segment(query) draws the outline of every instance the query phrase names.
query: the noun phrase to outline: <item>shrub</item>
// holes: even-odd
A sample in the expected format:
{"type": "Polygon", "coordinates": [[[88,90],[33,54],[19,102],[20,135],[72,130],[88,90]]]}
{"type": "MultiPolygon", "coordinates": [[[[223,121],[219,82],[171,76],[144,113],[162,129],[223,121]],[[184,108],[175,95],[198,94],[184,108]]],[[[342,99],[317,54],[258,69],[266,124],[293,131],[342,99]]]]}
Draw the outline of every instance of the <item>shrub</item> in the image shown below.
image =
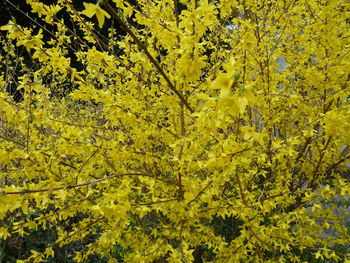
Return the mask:
{"type": "Polygon", "coordinates": [[[349,181],[343,170],[350,157],[349,80],[349,1],[311,0],[307,1],[283,0],[272,1],[178,0],[100,1],[96,3],[84,3],[84,10],[77,10],[72,0],[57,0],[51,5],[32,0],[27,0],[40,26],[33,28],[22,27],[11,21],[0,29],[7,31],[2,47],[11,62],[1,67],[0,87],[14,82],[23,93],[23,101],[16,103],[5,91],[0,93],[1,113],[0,157],[1,182],[0,234],[3,240],[14,235],[24,236],[40,232],[52,233],[45,247],[34,249],[21,258],[25,262],[49,262],[61,246],[75,248],[74,261],[86,262],[94,256],[110,262],[292,262],[329,260],[347,262],[347,251],[339,248],[349,243],[349,234],[346,228],[346,213],[330,199],[347,197],[350,191],[349,181]],[[24,47],[34,66],[29,66],[16,52],[16,47],[24,47]],[[19,70],[10,63],[21,65],[19,70]]]}

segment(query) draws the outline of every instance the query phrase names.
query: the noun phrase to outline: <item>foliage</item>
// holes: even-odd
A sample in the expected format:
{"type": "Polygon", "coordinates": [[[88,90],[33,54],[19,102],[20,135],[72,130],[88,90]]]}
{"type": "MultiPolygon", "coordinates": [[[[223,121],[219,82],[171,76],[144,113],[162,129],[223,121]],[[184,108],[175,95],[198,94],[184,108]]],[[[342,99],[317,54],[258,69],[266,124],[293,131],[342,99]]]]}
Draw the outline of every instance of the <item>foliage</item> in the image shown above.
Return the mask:
{"type": "Polygon", "coordinates": [[[345,223],[347,216],[335,203],[326,201],[336,197],[348,197],[350,190],[349,178],[344,175],[345,164],[350,160],[349,53],[349,0],[299,0],[256,1],[250,0],[139,0],[133,4],[126,1],[84,3],[85,10],[77,10],[71,0],[56,0],[51,6],[35,0],[27,0],[40,23],[35,29],[18,26],[13,20],[1,28],[7,35],[1,39],[4,53],[0,79],[1,126],[0,145],[1,192],[0,197],[0,236],[4,240],[16,235],[24,236],[43,231],[52,234],[44,248],[32,251],[18,262],[49,262],[61,246],[75,247],[74,261],[87,263],[94,255],[112,262],[292,262],[328,260],[350,262],[343,247],[350,242],[345,223]],[[23,101],[16,103],[5,91],[9,84],[16,84],[23,93],[23,101]],[[16,53],[17,47],[24,47],[35,66],[31,67],[16,53]],[[108,22],[110,26],[108,39],[102,38],[98,32],[108,22]],[[113,25],[121,27],[125,33],[117,35],[113,25]],[[72,66],[72,59],[81,64],[80,70],[72,66]],[[71,19],[74,27],[67,26],[67,13],[71,19]],[[55,29],[48,32],[45,24],[55,29]]]}

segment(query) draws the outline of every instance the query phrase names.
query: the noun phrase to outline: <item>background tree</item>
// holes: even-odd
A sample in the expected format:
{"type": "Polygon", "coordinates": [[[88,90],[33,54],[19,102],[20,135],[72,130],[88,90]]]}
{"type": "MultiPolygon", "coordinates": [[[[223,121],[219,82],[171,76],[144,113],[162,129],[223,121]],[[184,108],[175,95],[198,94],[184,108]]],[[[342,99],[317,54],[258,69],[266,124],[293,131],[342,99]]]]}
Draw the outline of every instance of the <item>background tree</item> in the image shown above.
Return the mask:
{"type": "Polygon", "coordinates": [[[349,1],[248,1],[151,1],[141,0],[132,3],[125,1],[84,3],[84,10],[68,0],[59,0],[49,5],[33,0],[26,0],[41,21],[36,27],[28,28],[11,21],[0,29],[7,31],[2,47],[9,61],[21,65],[20,71],[7,63],[1,72],[0,85],[5,87],[14,71],[18,76],[18,89],[23,90],[23,101],[16,104],[7,92],[0,93],[2,129],[0,136],[1,191],[0,234],[4,240],[15,235],[24,236],[39,230],[54,237],[43,247],[22,253],[23,260],[29,262],[50,261],[60,251],[57,247],[77,244],[75,254],[65,254],[67,260],[86,262],[94,256],[110,262],[126,261],[135,262],[295,262],[317,260],[349,261],[343,245],[350,244],[345,215],[332,199],[336,197],[339,203],[350,193],[349,182],[342,170],[350,158],[349,111],[349,1]],[[24,47],[34,66],[30,67],[16,52],[16,47],[24,47]],[[108,27],[108,38],[101,36],[100,29],[108,27]],[[117,35],[117,26],[124,32],[117,35]]]}

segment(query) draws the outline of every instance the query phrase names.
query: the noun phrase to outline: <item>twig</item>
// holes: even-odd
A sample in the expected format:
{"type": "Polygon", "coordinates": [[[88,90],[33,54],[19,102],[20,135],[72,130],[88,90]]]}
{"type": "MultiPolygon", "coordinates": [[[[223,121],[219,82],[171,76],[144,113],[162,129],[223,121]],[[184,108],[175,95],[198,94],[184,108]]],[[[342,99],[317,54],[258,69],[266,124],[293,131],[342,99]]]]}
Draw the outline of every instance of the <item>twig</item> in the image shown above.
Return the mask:
{"type": "Polygon", "coordinates": [[[104,0],[102,3],[103,5],[112,16],[118,23],[121,27],[124,30],[133,38],[140,50],[142,50],[146,55],[154,66],[155,66],[158,71],[163,77],[167,83],[169,87],[179,98],[190,112],[193,113],[194,111],[190,105],[188,103],[180,92],[176,89],[174,85],[169,78],[160,65],[155,59],[149,52],[147,48],[134,33],[124,21],[120,18],[118,14],[108,2],[104,0]]]}
{"type": "Polygon", "coordinates": [[[213,182],[213,180],[208,181],[210,182],[197,194],[190,202],[189,201],[187,205],[191,204],[191,203],[199,198],[205,191],[213,182]]]}
{"type": "Polygon", "coordinates": [[[21,147],[26,147],[26,145],[22,143],[16,141],[10,138],[4,136],[0,134],[0,138],[5,139],[3,140],[9,141],[18,145],[23,146],[21,147]]]}
{"type": "Polygon", "coordinates": [[[135,173],[126,173],[124,174],[117,174],[106,177],[83,183],[74,185],[70,185],[66,186],[49,188],[42,189],[26,190],[11,192],[0,192],[0,194],[8,195],[23,194],[28,194],[42,192],[59,190],[66,189],[71,189],[89,185],[95,184],[102,181],[114,178],[118,176],[131,175],[141,175],[143,174],[135,173]]]}
{"type": "Polygon", "coordinates": [[[245,196],[241,181],[240,180],[238,173],[236,172],[235,176],[237,183],[238,184],[241,197],[242,201],[245,206],[247,206],[246,199],[245,201],[245,196]]]}
{"type": "Polygon", "coordinates": [[[151,202],[149,203],[136,203],[130,205],[132,206],[148,206],[161,203],[169,202],[173,201],[177,201],[179,200],[175,198],[173,199],[163,200],[151,202]]]}

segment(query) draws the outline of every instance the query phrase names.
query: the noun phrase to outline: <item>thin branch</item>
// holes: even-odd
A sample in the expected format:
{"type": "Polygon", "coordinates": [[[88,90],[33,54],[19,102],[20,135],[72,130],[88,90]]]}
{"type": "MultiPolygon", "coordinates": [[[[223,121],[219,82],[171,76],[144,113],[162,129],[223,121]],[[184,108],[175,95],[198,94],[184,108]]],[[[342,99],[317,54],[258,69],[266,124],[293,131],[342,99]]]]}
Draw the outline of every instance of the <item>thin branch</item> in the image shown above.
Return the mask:
{"type": "MultiPolygon", "coordinates": [[[[127,175],[135,175],[147,177],[163,182],[167,184],[171,184],[172,185],[178,186],[178,184],[174,182],[165,180],[166,179],[158,178],[160,177],[153,176],[150,174],[143,173],[140,173],[136,174],[123,174],[120,176],[127,175]]],[[[108,156],[107,153],[102,154],[104,155],[107,165],[113,169],[113,171],[115,171],[117,170],[111,161],[110,161],[108,156]]]]}
{"type": "Polygon", "coordinates": [[[178,201],[178,199],[176,198],[173,199],[163,200],[151,202],[149,203],[136,203],[130,205],[132,206],[148,206],[156,204],[169,202],[174,201],[178,201]]]}
{"type": "Polygon", "coordinates": [[[91,181],[86,182],[84,183],[73,185],[64,186],[60,187],[46,188],[42,189],[26,190],[11,192],[0,192],[0,194],[8,195],[23,194],[28,194],[42,192],[52,191],[66,189],[71,189],[89,185],[92,185],[102,181],[114,178],[119,176],[130,175],[142,175],[144,174],[134,173],[126,173],[124,174],[117,174],[102,178],[91,181]]]}
{"type": "Polygon", "coordinates": [[[312,139],[312,137],[308,137],[305,142],[302,149],[300,150],[298,155],[295,161],[296,164],[300,159],[304,153],[307,147],[310,143],[312,139]]]}
{"type": "Polygon", "coordinates": [[[199,198],[206,190],[213,182],[213,180],[210,180],[208,183],[196,196],[189,202],[188,203],[187,205],[191,204],[191,203],[199,198]]]}
{"type": "Polygon", "coordinates": [[[89,157],[81,166],[78,171],[78,175],[86,165],[96,154],[99,150],[99,148],[93,152],[89,157]]]}
{"type": "Polygon", "coordinates": [[[350,159],[350,155],[347,156],[341,159],[335,163],[333,164],[329,167],[328,168],[326,171],[325,176],[328,176],[330,174],[332,170],[345,161],[349,159],[350,159]]]}
{"type": "MultiPolygon", "coordinates": [[[[23,11],[18,7],[14,5],[11,1],[7,0],[5,1],[10,4],[13,7],[19,12],[23,14],[24,16],[30,20],[39,27],[43,29],[43,30],[49,34],[54,38],[57,39],[54,33],[46,28],[46,27],[42,25],[34,19],[29,15],[23,11]]],[[[62,43],[66,46],[66,47],[70,49],[74,52],[76,52],[76,51],[72,46],[65,42],[62,43]]],[[[69,31],[76,36],[67,26],[63,24],[64,27],[69,31]]],[[[78,40],[87,46],[87,44],[83,42],[80,38],[77,38],[78,40]]],[[[57,22],[57,18],[55,17],[54,18],[57,22]]]]}
{"type": "Polygon", "coordinates": [[[13,143],[23,147],[26,147],[26,145],[22,143],[16,141],[12,139],[7,137],[0,134],[0,138],[1,138],[5,140],[13,143]]]}
{"type": "Polygon", "coordinates": [[[315,168],[312,179],[309,185],[308,184],[308,189],[309,187],[313,188],[314,187],[314,183],[317,178],[317,176],[319,169],[320,166],[325,154],[325,151],[329,145],[332,138],[332,136],[330,136],[327,141],[325,145],[320,154],[320,157],[318,162],[315,168]]]}
{"type": "Polygon", "coordinates": [[[103,5],[112,16],[118,23],[121,27],[124,30],[133,38],[140,50],[142,50],[146,55],[154,66],[155,66],[158,71],[163,77],[167,83],[169,87],[179,98],[190,112],[193,113],[194,111],[190,105],[188,103],[180,92],[176,89],[174,85],[169,78],[160,65],[156,60],[149,52],[147,48],[134,33],[128,25],[120,18],[118,14],[108,2],[104,0],[102,3],[103,5]]]}
{"type": "Polygon", "coordinates": [[[241,181],[237,172],[236,171],[235,177],[237,184],[238,184],[241,197],[242,201],[245,206],[247,206],[246,200],[245,199],[245,195],[242,185],[241,181]]]}

